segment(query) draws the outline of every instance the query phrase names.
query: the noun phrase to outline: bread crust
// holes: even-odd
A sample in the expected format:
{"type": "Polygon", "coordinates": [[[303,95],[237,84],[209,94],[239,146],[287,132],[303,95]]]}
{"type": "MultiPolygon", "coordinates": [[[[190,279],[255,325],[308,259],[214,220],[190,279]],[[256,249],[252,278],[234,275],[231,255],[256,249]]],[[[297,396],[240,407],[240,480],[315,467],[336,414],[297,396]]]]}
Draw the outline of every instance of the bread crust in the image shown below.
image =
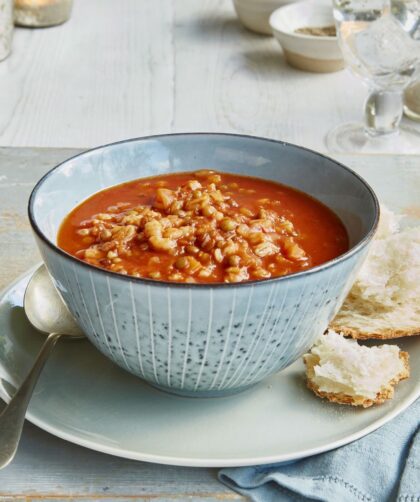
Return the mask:
{"type": "Polygon", "coordinates": [[[384,328],[380,330],[371,331],[367,331],[354,328],[337,323],[333,320],[329,327],[331,329],[342,334],[347,337],[360,340],[376,339],[383,340],[412,336],[420,335],[420,327],[412,329],[384,328]]]}
{"type": "Polygon", "coordinates": [[[344,393],[333,393],[320,391],[318,387],[313,381],[315,374],[314,368],[319,362],[319,356],[315,355],[311,353],[304,356],[304,361],[306,366],[307,384],[308,388],[312,390],[318,397],[327,399],[329,401],[335,403],[356,406],[362,406],[364,409],[373,405],[381,404],[386,401],[393,398],[395,386],[402,380],[409,378],[410,374],[409,361],[409,354],[404,351],[400,351],[399,356],[404,365],[403,371],[397,375],[394,379],[383,385],[381,391],[377,393],[375,399],[367,398],[363,396],[351,396],[344,393]]]}

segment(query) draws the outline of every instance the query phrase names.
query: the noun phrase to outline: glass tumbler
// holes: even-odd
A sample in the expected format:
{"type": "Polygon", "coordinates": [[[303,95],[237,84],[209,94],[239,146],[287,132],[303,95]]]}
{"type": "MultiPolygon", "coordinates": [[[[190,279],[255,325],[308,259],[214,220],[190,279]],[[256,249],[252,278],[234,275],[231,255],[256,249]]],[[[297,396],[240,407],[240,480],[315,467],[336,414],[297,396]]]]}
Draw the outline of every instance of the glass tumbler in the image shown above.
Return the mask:
{"type": "Polygon", "coordinates": [[[403,112],[403,91],[416,77],[420,63],[420,43],[413,35],[418,28],[420,16],[418,9],[420,1],[404,0],[333,0],[334,14],[340,45],[345,59],[351,71],[365,82],[370,89],[365,104],[364,123],[345,124],[337,127],[328,134],[326,141],[329,150],[339,152],[351,152],[420,153],[420,133],[415,129],[400,125],[403,112]]]}
{"type": "Polygon", "coordinates": [[[16,25],[27,27],[47,27],[61,24],[68,20],[70,16],[73,2],[73,0],[15,0],[15,12],[14,17],[16,25]]]}

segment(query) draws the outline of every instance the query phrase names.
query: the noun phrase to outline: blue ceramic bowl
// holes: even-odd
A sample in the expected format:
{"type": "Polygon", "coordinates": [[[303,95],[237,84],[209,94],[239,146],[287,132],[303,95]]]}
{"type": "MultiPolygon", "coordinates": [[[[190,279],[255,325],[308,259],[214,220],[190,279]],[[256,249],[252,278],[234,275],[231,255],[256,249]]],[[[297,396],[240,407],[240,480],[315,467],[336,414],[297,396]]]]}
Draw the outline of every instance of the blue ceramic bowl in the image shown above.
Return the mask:
{"type": "Polygon", "coordinates": [[[196,396],[210,396],[236,392],[251,386],[296,361],[325,329],[346,295],[362,262],[378,221],[378,202],[370,187],[356,174],[332,159],[300,147],[272,140],[238,135],[214,134],[177,134],[136,139],[113,144],[85,152],[60,164],[41,179],[34,189],[29,202],[29,217],[42,256],[62,297],[92,343],[118,365],[153,385],[173,393],[196,396]],[[99,269],[78,260],[56,247],[56,235],[61,222],[73,207],[92,194],[106,187],[141,177],[180,171],[192,171],[207,168],[255,176],[280,182],[309,193],[331,208],[342,220],[348,231],[351,247],[348,252],[320,266],[285,277],[235,284],[179,284],[125,276],[99,269]]]}

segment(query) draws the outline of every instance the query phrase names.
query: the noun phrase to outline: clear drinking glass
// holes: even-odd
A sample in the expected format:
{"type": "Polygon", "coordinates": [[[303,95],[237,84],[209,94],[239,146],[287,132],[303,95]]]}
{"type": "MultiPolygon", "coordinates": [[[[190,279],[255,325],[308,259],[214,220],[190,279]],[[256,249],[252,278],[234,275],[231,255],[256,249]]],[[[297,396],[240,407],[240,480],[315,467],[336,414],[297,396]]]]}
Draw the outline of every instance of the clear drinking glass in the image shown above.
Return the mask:
{"type": "Polygon", "coordinates": [[[328,149],[337,152],[346,152],[353,151],[399,153],[420,152],[420,131],[404,126],[400,126],[403,110],[403,91],[415,79],[420,66],[420,41],[416,40],[420,22],[420,0],[333,0],[335,18],[339,41],[345,60],[354,74],[360,77],[369,87],[369,94],[365,103],[365,123],[341,125],[330,131],[326,140],[328,149]]]}

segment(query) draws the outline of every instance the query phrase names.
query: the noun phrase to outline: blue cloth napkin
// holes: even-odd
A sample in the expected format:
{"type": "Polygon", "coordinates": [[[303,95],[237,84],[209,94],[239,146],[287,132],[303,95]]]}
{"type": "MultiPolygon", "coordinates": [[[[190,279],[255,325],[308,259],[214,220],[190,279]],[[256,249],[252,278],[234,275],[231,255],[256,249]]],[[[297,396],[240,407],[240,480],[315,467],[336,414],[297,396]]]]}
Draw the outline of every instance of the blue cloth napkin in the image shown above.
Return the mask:
{"type": "Polygon", "coordinates": [[[338,449],[301,460],[287,465],[277,464],[239,468],[226,468],[219,471],[219,480],[234,490],[248,497],[255,502],[310,501],[341,502],[420,502],[420,398],[403,413],[381,428],[363,438],[338,449]]]}

